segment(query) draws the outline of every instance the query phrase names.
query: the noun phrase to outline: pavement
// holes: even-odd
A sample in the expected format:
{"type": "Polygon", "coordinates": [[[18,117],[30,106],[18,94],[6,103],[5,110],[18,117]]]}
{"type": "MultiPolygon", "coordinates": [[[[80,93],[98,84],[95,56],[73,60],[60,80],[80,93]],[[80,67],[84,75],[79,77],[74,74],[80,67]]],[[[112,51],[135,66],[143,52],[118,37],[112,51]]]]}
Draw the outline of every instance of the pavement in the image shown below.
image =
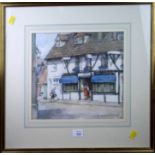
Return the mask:
{"type": "Polygon", "coordinates": [[[78,101],[66,100],[57,100],[53,101],[47,100],[46,101],[42,101],[38,103],[38,111],[36,107],[32,108],[32,118],[35,119],[118,119],[123,118],[123,106],[122,104],[110,103],[97,102],[85,100],[78,101]]]}
{"type": "Polygon", "coordinates": [[[104,106],[102,105],[107,106],[119,106],[121,105],[115,102],[108,102],[104,103],[103,101],[92,101],[91,99],[83,100],[66,100],[68,99],[64,100],[66,99],[60,100],[52,100],[48,99],[50,100],[41,100],[37,103],[40,105],[53,104],[57,103],[58,104],[75,105],[99,105],[104,106]]]}

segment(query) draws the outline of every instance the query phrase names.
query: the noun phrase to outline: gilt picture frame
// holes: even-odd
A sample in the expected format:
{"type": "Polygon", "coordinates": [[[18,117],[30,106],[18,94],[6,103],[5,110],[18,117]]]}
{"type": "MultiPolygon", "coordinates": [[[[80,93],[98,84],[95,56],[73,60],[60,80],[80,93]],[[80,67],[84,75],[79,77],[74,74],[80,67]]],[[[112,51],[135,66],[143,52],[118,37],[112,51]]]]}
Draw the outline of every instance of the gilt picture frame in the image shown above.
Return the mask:
{"type": "Polygon", "coordinates": [[[51,3],[1,3],[1,43],[1,115],[1,151],[4,152],[115,152],[154,152],[154,91],[154,12],[154,3],[51,3]],[[19,45],[15,41],[15,37],[19,38],[19,45]],[[20,136],[17,140],[15,138],[20,132],[20,136]],[[117,139],[117,143],[114,143],[113,138],[117,139]],[[110,13],[107,18],[104,14],[110,13]],[[96,14],[91,11],[96,9],[96,14]],[[127,14],[130,14],[130,18],[127,18],[127,14]],[[103,16],[98,16],[98,14],[103,14],[103,16]],[[13,69],[9,68],[13,65],[13,69]]]}

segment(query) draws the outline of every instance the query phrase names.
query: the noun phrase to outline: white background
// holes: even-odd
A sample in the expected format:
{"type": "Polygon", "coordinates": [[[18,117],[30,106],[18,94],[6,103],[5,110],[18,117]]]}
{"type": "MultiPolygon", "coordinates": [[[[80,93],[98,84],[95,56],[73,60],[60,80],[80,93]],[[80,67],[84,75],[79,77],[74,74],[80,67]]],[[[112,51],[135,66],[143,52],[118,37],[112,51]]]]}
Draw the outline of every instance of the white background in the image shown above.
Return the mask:
{"type": "Polygon", "coordinates": [[[43,148],[72,147],[150,147],[149,127],[150,125],[150,85],[150,6],[129,6],[112,6],[68,7],[49,7],[45,9],[44,7],[35,8],[8,8],[6,14],[6,88],[6,136],[6,148],[32,148],[39,147],[43,148]],[[103,23],[131,23],[132,27],[131,32],[131,125],[127,127],[115,127],[93,128],[83,128],[83,137],[73,137],[72,132],[73,128],[24,128],[24,54],[24,25],[34,25],[67,24],[76,24],[80,23],[87,24],[93,23],[97,24],[102,22],[103,23]],[[135,129],[138,131],[138,135],[135,140],[130,140],[129,136],[131,129],[135,129]],[[9,25],[8,20],[11,15],[16,16],[16,19],[14,25],[9,25]]]}

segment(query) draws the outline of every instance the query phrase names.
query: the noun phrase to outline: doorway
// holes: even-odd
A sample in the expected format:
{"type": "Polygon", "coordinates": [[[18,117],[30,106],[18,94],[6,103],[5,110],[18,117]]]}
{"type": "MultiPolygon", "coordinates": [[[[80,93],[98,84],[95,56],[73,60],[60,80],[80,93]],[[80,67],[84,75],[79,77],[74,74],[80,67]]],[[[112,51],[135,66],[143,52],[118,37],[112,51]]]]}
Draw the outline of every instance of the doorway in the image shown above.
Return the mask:
{"type": "Polygon", "coordinates": [[[83,77],[85,78],[81,78],[80,81],[80,88],[81,100],[90,100],[91,98],[91,92],[92,88],[91,79],[90,77],[83,77]]]}

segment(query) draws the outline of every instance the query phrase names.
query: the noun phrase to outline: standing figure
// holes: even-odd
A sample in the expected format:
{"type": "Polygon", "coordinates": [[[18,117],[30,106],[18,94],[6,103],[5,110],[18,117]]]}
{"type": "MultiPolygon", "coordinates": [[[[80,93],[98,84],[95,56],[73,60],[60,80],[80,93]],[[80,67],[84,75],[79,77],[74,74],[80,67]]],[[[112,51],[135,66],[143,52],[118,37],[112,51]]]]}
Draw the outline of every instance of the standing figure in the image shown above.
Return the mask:
{"type": "Polygon", "coordinates": [[[90,95],[89,93],[89,89],[87,85],[84,85],[83,94],[84,92],[84,98],[85,100],[89,99],[90,95]]]}
{"type": "Polygon", "coordinates": [[[56,95],[57,96],[55,92],[55,89],[57,88],[53,88],[50,93],[51,99],[55,99],[56,95]]]}

